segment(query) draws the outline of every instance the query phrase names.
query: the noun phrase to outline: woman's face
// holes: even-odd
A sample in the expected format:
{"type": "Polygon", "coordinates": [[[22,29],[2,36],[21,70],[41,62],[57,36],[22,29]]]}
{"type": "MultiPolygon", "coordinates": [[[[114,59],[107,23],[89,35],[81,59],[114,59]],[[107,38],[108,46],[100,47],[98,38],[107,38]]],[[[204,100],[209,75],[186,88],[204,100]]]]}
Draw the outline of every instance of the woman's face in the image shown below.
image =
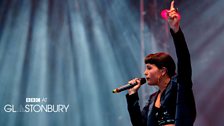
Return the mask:
{"type": "Polygon", "coordinates": [[[146,64],[146,68],[144,73],[146,77],[146,79],[149,85],[157,85],[160,77],[161,77],[162,73],[162,72],[156,65],[152,64],[148,64],[150,63],[146,64]]]}

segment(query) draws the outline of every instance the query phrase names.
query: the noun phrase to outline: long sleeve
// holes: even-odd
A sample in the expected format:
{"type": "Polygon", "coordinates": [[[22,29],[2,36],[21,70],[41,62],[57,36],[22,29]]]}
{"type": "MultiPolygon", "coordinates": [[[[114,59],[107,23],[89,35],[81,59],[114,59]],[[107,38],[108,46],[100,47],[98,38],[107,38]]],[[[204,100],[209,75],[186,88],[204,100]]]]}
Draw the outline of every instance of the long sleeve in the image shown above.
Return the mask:
{"type": "Polygon", "coordinates": [[[184,37],[183,33],[181,29],[178,29],[180,30],[176,33],[173,32],[173,30],[171,30],[172,38],[173,36],[174,44],[176,49],[177,61],[177,70],[178,80],[182,86],[183,86],[187,87],[192,88],[191,75],[192,77],[192,71],[190,58],[190,54],[184,37]]]}
{"type": "Polygon", "coordinates": [[[127,93],[126,97],[128,105],[128,109],[131,121],[133,126],[146,126],[147,114],[145,116],[141,114],[143,113],[141,112],[138,100],[139,100],[138,93],[134,93],[136,94],[128,95],[127,93]]]}
{"type": "Polygon", "coordinates": [[[175,118],[176,122],[175,125],[178,126],[193,126],[196,116],[196,110],[194,97],[192,89],[192,78],[191,80],[192,73],[190,57],[190,54],[184,37],[183,33],[180,28],[179,31],[176,33],[174,33],[171,29],[172,38],[173,36],[174,44],[176,49],[177,61],[178,61],[177,68],[177,83],[178,81],[177,93],[176,110],[176,114],[175,118]]]}

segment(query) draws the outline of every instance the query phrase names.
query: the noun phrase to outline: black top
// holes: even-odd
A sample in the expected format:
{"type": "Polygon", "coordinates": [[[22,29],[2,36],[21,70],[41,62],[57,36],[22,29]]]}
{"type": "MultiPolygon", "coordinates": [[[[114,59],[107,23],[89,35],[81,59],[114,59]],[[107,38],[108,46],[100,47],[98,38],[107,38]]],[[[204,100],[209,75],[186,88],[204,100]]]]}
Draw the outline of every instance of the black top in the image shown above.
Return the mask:
{"type": "Polygon", "coordinates": [[[164,91],[161,96],[160,102],[161,104],[160,108],[156,108],[154,104],[157,96],[159,92],[152,94],[149,99],[147,104],[145,106],[141,112],[138,101],[138,93],[130,95],[126,95],[128,105],[128,109],[131,120],[133,126],[158,126],[164,124],[174,124],[174,122],[176,126],[193,126],[194,120],[195,122],[196,112],[195,103],[193,94],[192,90],[191,69],[190,56],[184,36],[181,29],[175,34],[171,29],[171,32],[176,50],[177,58],[178,62],[177,67],[177,75],[171,78],[171,80],[164,91]]]}

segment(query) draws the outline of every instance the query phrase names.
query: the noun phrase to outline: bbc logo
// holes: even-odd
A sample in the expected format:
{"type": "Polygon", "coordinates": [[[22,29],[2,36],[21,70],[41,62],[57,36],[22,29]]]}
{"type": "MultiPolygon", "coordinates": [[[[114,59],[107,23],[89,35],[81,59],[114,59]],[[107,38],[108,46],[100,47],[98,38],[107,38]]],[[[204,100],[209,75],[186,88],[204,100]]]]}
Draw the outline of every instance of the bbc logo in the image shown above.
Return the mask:
{"type": "Polygon", "coordinates": [[[40,98],[26,98],[26,102],[40,102],[40,98]]]}

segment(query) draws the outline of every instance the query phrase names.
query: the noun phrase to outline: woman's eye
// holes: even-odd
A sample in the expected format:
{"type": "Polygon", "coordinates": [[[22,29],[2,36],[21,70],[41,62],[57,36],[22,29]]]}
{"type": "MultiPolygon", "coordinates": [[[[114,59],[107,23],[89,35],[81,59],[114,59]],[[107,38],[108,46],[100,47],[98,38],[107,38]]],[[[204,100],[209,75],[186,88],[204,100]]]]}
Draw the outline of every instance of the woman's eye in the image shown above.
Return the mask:
{"type": "Polygon", "coordinates": [[[148,67],[146,68],[150,70],[151,68],[152,67],[148,67]]]}

